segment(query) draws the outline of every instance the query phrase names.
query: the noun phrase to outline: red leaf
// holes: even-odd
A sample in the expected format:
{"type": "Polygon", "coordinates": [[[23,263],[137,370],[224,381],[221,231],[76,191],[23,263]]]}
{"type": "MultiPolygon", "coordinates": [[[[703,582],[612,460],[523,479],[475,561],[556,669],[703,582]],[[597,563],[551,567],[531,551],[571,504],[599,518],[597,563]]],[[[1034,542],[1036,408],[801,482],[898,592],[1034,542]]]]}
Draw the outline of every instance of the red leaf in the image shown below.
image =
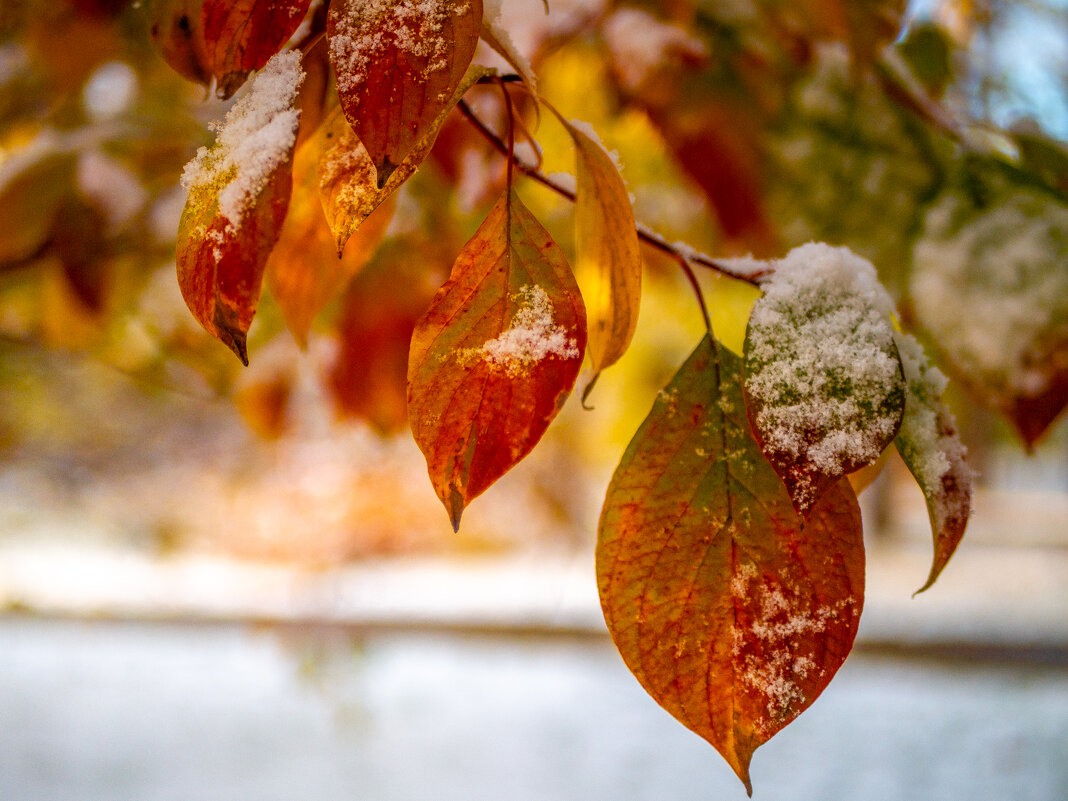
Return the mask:
{"type": "Polygon", "coordinates": [[[179,227],[176,258],[179,284],[187,304],[199,322],[247,364],[246,336],[257,306],[265,264],[286,216],[292,183],[292,157],[300,113],[293,106],[302,76],[299,54],[289,53],[276,56],[256,79],[250,92],[232,108],[218,132],[217,142],[211,149],[203,148],[183,173],[183,183],[190,191],[179,227]]]}
{"type": "Polygon", "coordinates": [[[203,0],[202,28],[209,69],[218,82],[218,94],[223,98],[228,98],[243,84],[249,72],[263,67],[271,56],[275,55],[294,33],[307,13],[311,0],[203,0]]]}
{"type": "Polygon", "coordinates": [[[807,708],[826,686],[853,646],[863,601],[864,557],[859,508],[847,481],[826,492],[803,527],[778,477],[763,457],[745,419],[738,357],[706,337],[660,396],[628,448],[610,484],[600,522],[597,550],[597,575],[602,606],[610,632],[628,667],[658,703],[717,749],[750,791],[749,766],[752,752],[807,708]]]}
{"type": "Polygon", "coordinates": [[[431,480],[456,529],[465,506],[523,458],[536,444],[574,386],[587,340],[583,302],[563,253],[511,189],[498,202],[456,260],[449,280],[442,286],[413,334],[408,365],[408,415],[416,441],[427,459],[431,480]]]}
{"type": "Polygon", "coordinates": [[[203,0],[151,0],[149,8],[150,34],[155,45],[168,65],[184,78],[206,85],[210,82],[211,70],[208,55],[204,40],[202,24],[202,12],[203,0]]]}
{"type": "Polygon", "coordinates": [[[482,22],[482,0],[372,0],[342,0],[331,5],[327,22],[330,56],[337,78],[338,91],[343,111],[371,158],[377,174],[377,187],[384,187],[391,173],[426,137],[463,78],[475,51],[482,22]]]}

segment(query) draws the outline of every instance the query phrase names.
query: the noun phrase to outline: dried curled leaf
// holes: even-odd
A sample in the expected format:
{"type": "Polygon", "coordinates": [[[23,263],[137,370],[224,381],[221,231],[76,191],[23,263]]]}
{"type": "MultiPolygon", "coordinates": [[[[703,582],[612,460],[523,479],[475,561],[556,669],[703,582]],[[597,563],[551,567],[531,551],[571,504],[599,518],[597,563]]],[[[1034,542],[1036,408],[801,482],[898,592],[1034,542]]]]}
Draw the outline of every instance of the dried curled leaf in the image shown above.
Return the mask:
{"type": "Polygon", "coordinates": [[[425,140],[440,115],[446,110],[474,55],[482,23],[482,0],[344,0],[332,4],[327,19],[327,33],[342,109],[374,165],[377,187],[384,187],[392,172],[425,140]]]}
{"type": "Polygon", "coordinates": [[[440,289],[412,335],[408,371],[408,414],[415,440],[426,457],[431,480],[456,528],[465,507],[526,455],[539,440],[575,384],[586,343],[585,313],[582,300],[562,251],[520,201],[510,188],[458,256],[448,281],[440,289]]]}
{"type": "Polygon", "coordinates": [[[612,479],[601,516],[597,548],[598,587],[607,625],[625,662],[651,696],[672,715],[715,746],[751,793],[749,766],[753,752],[807,708],[825,688],[850,651],[858,626],[864,591],[864,557],[859,507],[847,481],[826,492],[803,527],[781,482],[761,454],[745,420],[739,358],[706,336],[659,397],[624,455],[612,479]]]}
{"type": "Polygon", "coordinates": [[[576,205],[575,209],[576,271],[583,283],[588,315],[590,358],[595,375],[616,362],[626,350],[636,329],[641,295],[642,263],[634,217],[626,187],[613,160],[591,130],[583,130],[577,123],[563,122],[574,143],[576,158],[576,205]]]}
{"type": "Polygon", "coordinates": [[[257,306],[265,264],[285,220],[292,184],[291,164],[300,116],[294,102],[303,77],[298,53],[276,55],[254,80],[250,93],[235,104],[217,130],[216,143],[210,148],[202,148],[185,169],[181,180],[189,194],[179,227],[176,255],[179,285],[186,303],[200,323],[247,364],[246,337],[257,306]]]}
{"type": "Polygon", "coordinates": [[[318,135],[322,155],[319,165],[319,179],[322,204],[340,252],[351,235],[374,210],[412,175],[429,153],[448,114],[468,90],[484,76],[493,74],[492,70],[477,66],[470,69],[438,116],[428,128],[424,138],[391,173],[383,186],[378,185],[372,159],[340,109],[335,110],[324,123],[318,135]]]}
{"type": "Polygon", "coordinates": [[[928,212],[924,237],[916,247],[910,289],[918,322],[934,337],[948,367],[987,404],[1002,411],[1015,426],[1028,448],[1035,444],[1068,404],[1068,272],[1064,268],[1068,245],[1064,232],[1068,226],[1068,206],[1038,191],[1017,189],[989,208],[974,209],[970,199],[949,196],[928,212]]]}
{"type": "Polygon", "coordinates": [[[756,302],[748,327],[745,346],[746,401],[755,434],[767,458],[783,480],[799,513],[804,517],[823,493],[844,475],[874,462],[896,436],[904,413],[905,383],[890,320],[892,305],[871,264],[845,249],[812,243],[796,249],[775,264],[774,278],[765,285],[765,295],[756,302]]]}
{"type": "Polygon", "coordinates": [[[896,338],[908,386],[905,414],[895,445],[924,494],[931,522],[934,550],[932,566],[926,582],[916,593],[923,592],[934,584],[962,539],[970,516],[973,472],[966,461],[966,449],[959,439],[953,415],[940,400],[946,385],[946,378],[929,363],[919,343],[909,335],[898,334],[896,338]]]}
{"type": "Polygon", "coordinates": [[[276,54],[296,30],[307,13],[311,0],[203,0],[202,29],[209,70],[218,82],[217,92],[221,98],[229,98],[244,82],[249,72],[262,68],[272,56],[276,54]]]}

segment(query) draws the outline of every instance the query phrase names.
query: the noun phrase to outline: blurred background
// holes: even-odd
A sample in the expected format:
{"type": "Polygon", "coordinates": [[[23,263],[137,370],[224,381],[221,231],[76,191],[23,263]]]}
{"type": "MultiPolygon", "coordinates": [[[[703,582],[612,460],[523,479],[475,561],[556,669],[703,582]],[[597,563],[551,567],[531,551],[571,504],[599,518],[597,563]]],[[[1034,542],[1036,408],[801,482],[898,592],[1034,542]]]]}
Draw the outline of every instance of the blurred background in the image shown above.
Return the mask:
{"type": "MultiPolygon", "coordinates": [[[[183,304],[174,275],[175,234],[184,199],[177,176],[229,105],[167,67],[149,31],[164,2],[6,0],[0,8],[0,607],[0,797],[7,799],[531,799],[744,798],[744,790],[717,754],[649,700],[612,649],[597,603],[592,551],[603,491],[626,443],[703,330],[698,308],[676,265],[648,252],[640,329],[627,356],[600,379],[588,412],[573,397],[534,453],[469,508],[454,535],[406,426],[404,377],[409,331],[501,186],[503,162],[460,116],[448,122],[430,159],[402,191],[381,245],[317,318],[302,350],[267,292],[249,339],[250,369],[199,328],[183,304]]],[[[913,600],[930,567],[930,531],[923,496],[895,456],[863,494],[869,594],[856,650],[815,705],[755,755],[754,788],[761,799],[1068,799],[1068,430],[1055,420],[1029,456],[1020,439],[1014,358],[1039,371],[1054,400],[1065,388],[1068,252],[1062,221],[1068,183],[1068,4],[1061,0],[934,0],[853,4],[833,0],[631,3],[504,0],[501,24],[535,65],[542,93],[566,114],[590,122],[620,159],[639,221],[715,256],[772,257],[812,238],[848,246],[871,259],[898,300],[903,322],[924,337],[955,382],[949,397],[980,478],[966,540],[935,587],[913,600]],[[1035,224],[986,234],[1013,238],[1052,282],[1026,309],[1052,304],[1043,326],[996,328],[1035,345],[994,364],[974,356],[916,301],[916,275],[939,275],[929,259],[982,264],[982,255],[944,244],[1006,202],[1026,196],[1035,224]],[[948,234],[932,221],[949,202],[963,221],[948,234]]],[[[756,290],[702,274],[718,336],[737,349],[756,290]]],[[[523,197],[566,250],[572,241],[570,208],[536,186],[522,184],[523,197]]],[[[573,166],[564,131],[543,118],[544,171],[566,180],[573,166]]],[[[491,91],[469,98],[489,121],[501,112],[491,91]]],[[[1027,301],[1026,289],[993,284],[995,297],[1027,301]]]]}

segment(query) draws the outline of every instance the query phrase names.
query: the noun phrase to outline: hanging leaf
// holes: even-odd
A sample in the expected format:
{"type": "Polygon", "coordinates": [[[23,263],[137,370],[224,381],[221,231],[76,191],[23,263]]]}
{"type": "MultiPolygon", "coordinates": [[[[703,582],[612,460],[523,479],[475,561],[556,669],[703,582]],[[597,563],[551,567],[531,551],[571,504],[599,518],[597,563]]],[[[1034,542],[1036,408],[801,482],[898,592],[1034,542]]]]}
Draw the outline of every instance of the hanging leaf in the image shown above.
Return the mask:
{"type": "Polygon", "coordinates": [[[411,341],[408,372],[408,407],[413,436],[427,459],[431,480],[456,529],[465,507],[533,449],[570,392],[579,372],[586,343],[585,313],[582,300],[563,253],[511,189],[501,198],[456,260],[452,272],[417,325],[411,341]]]}
{"type": "Polygon", "coordinates": [[[890,321],[891,303],[871,264],[847,250],[814,243],[797,248],[775,263],[775,273],[752,311],[745,342],[746,402],[753,429],[765,455],[782,478],[798,513],[805,516],[822,494],[842,476],[875,461],[896,436],[905,408],[905,383],[890,321]]]}
{"type": "Polygon", "coordinates": [[[149,6],[150,34],[153,42],[168,65],[184,78],[207,86],[211,78],[211,64],[204,38],[202,20],[202,11],[204,0],[150,0],[149,6]]]}
{"type": "Polygon", "coordinates": [[[322,204],[329,224],[335,235],[339,252],[343,249],[346,241],[376,207],[400,187],[416,170],[429,153],[448,114],[468,89],[484,76],[493,74],[492,70],[476,66],[471,68],[437,118],[428,129],[425,137],[391,173],[384,186],[377,185],[373,161],[340,109],[334,111],[323,125],[320,135],[321,158],[319,166],[319,178],[322,204]]]}
{"type": "Polygon", "coordinates": [[[506,63],[521,77],[529,90],[532,98],[537,102],[537,81],[529,60],[519,52],[507,30],[500,22],[500,1],[484,3],[484,15],[480,37],[487,45],[503,58],[506,63]]]}
{"type": "Polygon", "coordinates": [[[916,247],[910,289],[918,322],[932,335],[951,370],[987,404],[1005,413],[1027,446],[1032,448],[1068,404],[1068,272],[1063,268],[1068,254],[1068,206],[1041,192],[1019,189],[998,198],[993,206],[976,208],[968,198],[949,196],[929,211],[923,238],[916,247]]]}
{"type": "Polygon", "coordinates": [[[179,227],[177,247],[178,280],[185,301],[199,322],[247,364],[246,336],[256,310],[265,264],[282,226],[290,199],[292,157],[300,113],[293,106],[303,75],[298,52],[276,55],[255,79],[250,92],[235,105],[218,128],[215,146],[201,149],[184,171],[181,183],[190,191],[179,227]]]}
{"type": "Polygon", "coordinates": [[[327,22],[331,61],[334,67],[342,110],[368,153],[375,170],[377,187],[384,188],[391,174],[430,133],[440,115],[446,110],[474,55],[482,22],[482,0],[371,0],[344,0],[331,5],[327,22]]]}
{"type": "Polygon", "coordinates": [[[287,326],[299,344],[304,347],[314,318],[368,262],[383,238],[392,217],[395,204],[389,199],[375,211],[351,238],[339,257],[335,239],[324,215],[319,196],[318,173],[320,146],[317,135],[296,150],[293,165],[294,183],[288,212],[278,240],[271,252],[266,268],[268,287],[283,313],[287,326]]]}
{"type": "Polygon", "coordinates": [[[971,510],[972,472],[966,460],[966,451],[957,434],[954,417],[940,400],[947,382],[939,370],[930,365],[919,343],[910,335],[898,334],[896,338],[908,386],[905,414],[895,445],[903,460],[922,490],[927,504],[934,543],[934,558],[927,581],[916,593],[922,592],[932,586],[948,562],[963,537],[971,510]]]}
{"type": "Polygon", "coordinates": [[[613,160],[593,133],[561,119],[574,143],[576,158],[576,205],[575,209],[576,271],[585,286],[583,296],[587,306],[589,333],[589,351],[595,380],[600,371],[614,364],[625,352],[636,330],[641,294],[642,263],[634,217],[626,187],[613,160]]]}
{"type": "Polygon", "coordinates": [[[610,483],[600,521],[597,548],[598,587],[607,625],[625,662],[651,696],[682,723],[712,743],[751,792],[749,766],[752,753],[811,704],[831,680],[853,646],[863,602],[864,557],[859,507],[847,481],[838,483],[817,503],[803,527],[778,477],[764,459],[744,417],[739,358],[706,336],[658,399],[624,455],[610,483]]]}
{"type": "Polygon", "coordinates": [[[307,13],[311,0],[203,0],[202,28],[209,69],[218,82],[217,93],[223,99],[229,98],[245,81],[249,72],[262,68],[271,56],[275,55],[294,33],[307,13]]]}

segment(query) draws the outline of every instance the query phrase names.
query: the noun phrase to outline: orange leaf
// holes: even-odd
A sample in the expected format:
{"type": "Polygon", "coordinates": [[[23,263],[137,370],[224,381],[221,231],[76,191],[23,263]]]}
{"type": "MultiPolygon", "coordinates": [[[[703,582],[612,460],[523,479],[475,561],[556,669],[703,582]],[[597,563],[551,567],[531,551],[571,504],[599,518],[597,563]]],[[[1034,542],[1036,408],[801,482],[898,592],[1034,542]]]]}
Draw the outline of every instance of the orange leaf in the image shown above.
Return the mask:
{"type": "Polygon", "coordinates": [[[430,151],[448,114],[468,89],[484,76],[493,74],[492,70],[477,66],[470,69],[421,141],[391,173],[382,187],[376,181],[374,163],[340,109],[335,110],[323,124],[319,138],[322,154],[319,166],[319,177],[322,204],[340,252],[349,237],[375,209],[413,174],[430,151]]]}
{"type": "Polygon", "coordinates": [[[266,269],[267,281],[272,295],[279,304],[288,327],[299,344],[304,348],[313,319],[330,301],[363,267],[374,253],[384,236],[396,205],[390,199],[377,209],[350,239],[342,254],[338,255],[335,239],[324,215],[318,190],[319,134],[296,150],[293,169],[294,184],[288,212],[278,241],[271,252],[266,269]]]}
{"type": "Polygon", "coordinates": [[[231,108],[212,148],[202,148],[183,174],[183,184],[190,192],[179,226],[176,258],[179,284],[188,307],[201,324],[247,363],[246,338],[258,301],[264,268],[271,249],[277,240],[288,207],[292,182],[291,165],[300,112],[292,106],[303,76],[298,53],[276,55],[254,81],[250,92],[231,108]]]}
{"type": "Polygon", "coordinates": [[[244,82],[249,72],[263,67],[271,56],[275,55],[294,33],[308,11],[310,0],[203,0],[202,28],[209,69],[218,82],[218,95],[224,99],[230,97],[244,82]]]}
{"type": "Polygon", "coordinates": [[[598,141],[571,123],[561,120],[574,143],[576,156],[576,205],[575,210],[576,270],[586,289],[583,293],[588,309],[589,349],[595,380],[598,373],[618,361],[628,346],[636,329],[641,295],[642,263],[634,217],[626,187],[613,160],[598,141]]]}
{"type": "Polygon", "coordinates": [[[451,98],[461,82],[473,57],[482,23],[482,0],[342,0],[331,5],[327,22],[327,32],[342,108],[375,167],[377,187],[384,187],[391,174],[429,134],[440,114],[451,106],[451,98]]]}
{"type": "Polygon", "coordinates": [[[610,483],[599,527],[596,568],[601,602],[609,630],[625,662],[652,697],[682,723],[712,743],[751,792],[749,766],[752,753],[811,704],[829,682],[853,646],[863,601],[864,557],[858,504],[847,482],[840,482],[819,501],[803,527],[780,480],[762,455],[745,418],[738,357],[706,336],[660,396],[627,450],[610,483]]]}
{"type": "Polygon", "coordinates": [[[411,343],[408,372],[409,418],[415,439],[427,459],[431,481],[457,529],[464,508],[534,448],[569,393],[579,372],[586,343],[585,313],[582,300],[563,253],[511,189],[499,201],[456,260],[450,275],[417,325],[411,343]]]}
{"type": "Polygon", "coordinates": [[[210,82],[211,68],[203,34],[202,13],[203,0],[151,0],[149,7],[150,33],[153,42],[168,65],[184,78],[205,85],[210,82]]]}

